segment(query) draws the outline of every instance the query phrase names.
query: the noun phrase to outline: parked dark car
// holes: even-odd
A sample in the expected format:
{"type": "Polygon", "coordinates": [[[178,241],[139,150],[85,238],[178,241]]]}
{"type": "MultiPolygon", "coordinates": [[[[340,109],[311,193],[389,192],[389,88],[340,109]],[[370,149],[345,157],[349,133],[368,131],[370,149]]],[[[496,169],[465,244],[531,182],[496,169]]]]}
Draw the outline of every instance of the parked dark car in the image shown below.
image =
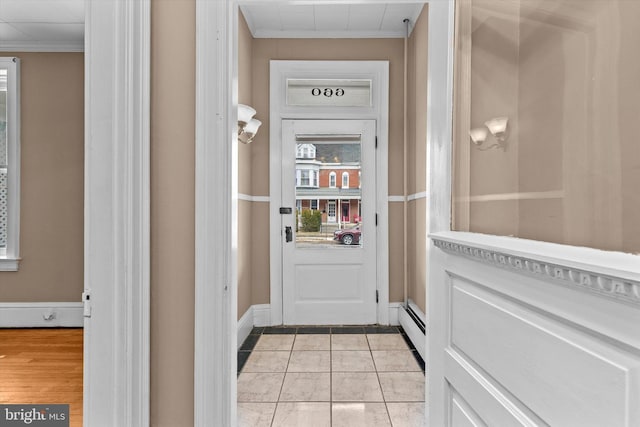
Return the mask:
{"type": "Polygon", "coordinates": [[[356,227],[352,228],[337,230],[334,233],[333,240],[338,241],[346,245],[359,244],[361,237],[361,226],[357,225],[356,227]]]}

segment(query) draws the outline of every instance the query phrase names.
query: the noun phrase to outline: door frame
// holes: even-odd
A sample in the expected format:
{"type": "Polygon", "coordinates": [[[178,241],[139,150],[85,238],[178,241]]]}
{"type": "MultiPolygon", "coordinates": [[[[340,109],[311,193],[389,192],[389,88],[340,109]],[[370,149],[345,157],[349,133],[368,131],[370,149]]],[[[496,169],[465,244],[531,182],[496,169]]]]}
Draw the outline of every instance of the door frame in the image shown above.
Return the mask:
{"type": "Polygon", "coordinates": [[[195,223],[195,314],[194,337],[194,427],[237,426],[237,282],[238,179],[237,100],[238,57],[237,40],[238,3],[234,0],[196,0],[196,60],[195,223]]]}
{"type": "MultiPolygon", "coordinates": [[[[357,249],[335,248],[313,249],[297,247],[297,232],[293,232],[293,242],[286,243],[282,235],[278,235],[282,274],[283,310],[283,324],[291,325],[336,324],[369,324],[377,322],[379,302],[375,300],[378,246],[376,241],[379,233],[375,224],[376,202],[371,202],[368,207],[363,233],[371,237],[364,246],[357,249]],[[313,296],[313,302],[299,298],[301,290],[310,288],[297,286],[295,278],[301,273],[308,278],[310,267],[314,270],[313,277],[319,277],[327,266],[326,276],[339,281],[342,275],[335,275],[336,271],[358,266],[358,279],[352,277],[356,284],[350,288],[354,293],[348,298],[344,297],[337,300],[325,290],[313,296]],[[298,270],[295,266],[300,266],[303,270],[298,270]]],[[[360,159],[358,169],[368,184],[361,192],[360,199],[376,200],[376,155],[375,140],[377,125],[376,120],[364,119],[288,120],[281,121],[283,131],[282,144],[284,154],[279,164],[280,184],[283,190],[280,201],[271,200],[278,212],[280,206],[289,207],[296,198],[293,177],[297,166],[295,157],[296,138],[298,134],[313,135],[359,135],[360,159]]],[[[294,227],[298,220],[288,213],[279,217],[279,232],[286,227],[294,227]]],[[[340,199],[340,218],[344,221],[344,208],[350,205],[351,199],[340,199]]],[[[347,166],[340,165],[336,169],[344,171],[347,166]]],[[[350,138],[341,143],[356,142],[350,138]]],[[[321,285],[311,286],[315,289],[322,289],[321,285]]],[[[322,144],[322,136],[316,142],[322,144]]],[[[328,144],[334,138],[328,138],[328,144]]],[[[315,283],[313,278],[309,282],[315,283]]]]}
{"type": "Polygon", "coordinates": [[[333,219],[332,220],[331,223],[337,223],[337,214],[336,216],[337,211],[336,207],[337,203],[337,201],[333,199],[328,199],[327,202],[327,223],[329,223],[329,218],[333,219]],[[333,216],[329,216],[331,211],[330,206],[333,206],[333,216]]]}
{"type": "MultiPolygon", "coordinates": [[[[308,119],[329,120],[342,119],[365,120],[375,120],[377,141],[376,158],[376,204],[375,209],[378,215],[376,263],[377,290],[380,299],[377,308],[377,322],[381,324],[389,324],[389,283],[388,192],[388,108],[389,72],[388,61],[277,61],[270,62],[270,175],[270,317],[272,325],[281,325],[283,321],[283,293],[281,235],[281,215],[279,211],[282,195],[281,171],[282,163],[282,120],[293,119],[308,119]],[[372,79],[373,106],[369,107],[335,107],[330,110],[311,107],[291,107],[286,105],[286,78],[339,78],[339,76],[372,79]]],[[[336,203],[336,215],[341,215],[341,204],[336,203]]]]}
{"type": "Polygon", "coordinates": [[[150,281],[149,274],[150,240],[149,108],[150,91],[150,0],[106,0],[102,1],[85,1],[85,80],[84,257],[84,368],[83,426],[149,426],[149,385],[150,281]]]}

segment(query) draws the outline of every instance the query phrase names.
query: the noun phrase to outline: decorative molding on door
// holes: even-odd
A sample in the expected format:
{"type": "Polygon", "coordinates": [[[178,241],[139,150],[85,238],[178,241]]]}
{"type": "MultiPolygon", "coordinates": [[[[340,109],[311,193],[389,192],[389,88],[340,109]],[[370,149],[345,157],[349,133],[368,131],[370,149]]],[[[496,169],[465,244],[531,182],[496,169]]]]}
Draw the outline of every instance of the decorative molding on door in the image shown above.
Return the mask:
{"type": "Polygon", "coordinates": [[[19,302],[17,303],[0,303],[0,328],[63,327],[83,327],[84,320],[83,313],[83,302],[19,302]]]}
{"type": "Polygon", "coordinates": [[[595,272],[562,264],[560,261],[556,262],[545,261],[505,251],[488,249],[484,247],[454,242],[434,237],[433,241],[435,246],[446,252],[503,268],[522,274],[532,275],[542,279],[551,279],[559,283],[577,288],[582,290],[640,306],[640,281],[595,272]]]}

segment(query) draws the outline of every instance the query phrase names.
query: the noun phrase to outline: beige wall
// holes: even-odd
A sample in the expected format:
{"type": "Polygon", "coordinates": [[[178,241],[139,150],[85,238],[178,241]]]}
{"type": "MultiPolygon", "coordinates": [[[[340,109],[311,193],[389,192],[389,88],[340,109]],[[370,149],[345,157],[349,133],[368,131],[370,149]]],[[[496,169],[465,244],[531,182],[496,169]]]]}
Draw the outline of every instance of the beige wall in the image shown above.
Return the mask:
{"type": "Polygon", "coordinates": [[[640,253],[640,229],[637,225],[637,213],[640,208],[640,197],[636,187],[640,177],[640,158],[636,136],[640,128],[637,118],[640,113],[640,89],[636,83],[640,62],[635,54],[635,43],[640,37],[640,30],[636,24],[640,16],[640,3],[624,1],[596,2],[565,1],[561,7],[547,0],[531,8],[523,8],[520,18],[520,117],[521,127],[527,118],[527,128],[521,128],[521,155],[519,166],[520,191],[563,190],[564,198],[520,201],[520,236],[540,240],[640,253]],[[550,18],[539,12],[550,7],[557,8],[556,13],[571,17],[560,20],[550,18]]]}
{"type": "Polygon", "coordinates": [[[151,267],[151,394],[150,398],[151,426],[193,426],[194,318],[194,248],[195,244],[194,229],[195,207],[194,202],[195,180],[195,0],[152,0],[151,5],[151,267]]]}
{"type": "MultiPolygon", "coordinates": [[[[510,193],[518,192],[518,89],[519,28],[514,18],[518,16],[519,10],[517,2],[503,5],[504,16],[485,18],[486,9],[495,4],[497,0],[473,0],[473,39],[471,85],[471,98],[475,106],[471,110],[471,128],[482,127],[487,120],[496,117],[508,116],[510,132],[507,150],[493,149],[486,151],[481,151],[473,147],[471,151],[470,182],[471,196],[510,193]]],[[[470,213],[470,221],[471,229],[483,233],[494,233],[508,223],[510,228],[507,234],[516,234],[518,227],[518,201],[472,202],[470,213]]],[[[489,136],[486,143],[490,145],[496,141],[489,136]]],[[[468,138],[462,143],[469,143],[468,138]]]]}
{"type": "Polygon", "coordinates": [[[22,258],[18,272],[0,272],[0,302],[53,302],[80,301],[83,284],[84,154],[84,55],[80,53],[23,53],[9,52],[0,56],[15,56],[21,58],[21,199],[20,254],[22,258]]]}
{"type": "MultiPolygon", "coordinates": [[[[480,126],[485,119],[498,115],[509,117],[509,135],[506,152],[495,150],[483,152],[471,149],[470,195],[502,195],[504,200],[471,202],[471,230],[595,248],[640,253],[640,229],[635,218],[640,207],[640,197],[636,187],[640,179],[640,148],[635,141],[640,127],[637,118],[640,114],[640,87],[636,83],[640,61],[634,53],[633,43],[640,38],[640,28],[635,24],[640,17],[640,3],[631,1],[531,0],[508,2],[497,0],[473,0],[471,74],[471,127],[480,126]]],[[[458,144],[470,144],[461,130],[458,144]]]]}
{"type": "MultiPolygon", "coordinates": [[[[252,277],[254,270],[252,263],[253,227],[252,218],[253,202],[240,200],[238,206],[238,247],[237,258],[238,280],[238,292],[237,315],[239,320],[252,305],[252,277]]],[[[252,37],[243,15],[239,13],[238,42],[238,103],[253,106],[252,73],[252,37]]],[[[238,184],[240,193],[252,196],[251,183],[252,172],[251,159],[253,144],[246,144],[238,143],[238,184]]]]}
{"type": "Polygon", "coordinates": [[[637,42],[640,38],[640,2],[625,2],[614,12],[619,19],[620,33],[620,52],[632,52],[631,54],[624,54],[619,57],[619,67],[613,71],[614,79],[618,83],[615,87],[619,96],[617,106],[621,146],[620,156],[621,162],[622,202],[622,210],[621,227],[623,231],[622,236],[622,250],[626,252],[640,253],[640,228],[638,224],[638,214],[640,210],[640,192],[637,187],[640,182],[640,145],[637,141],[637,137],[640,133],[640,85],[636,84],[628,84],[628,82],[636,82],[640,73],[640,58],[633,53],[637,51],[637,42]]]}
{"type": "MultiPolygon", "coordinates": [[[[408,153],[408,164],[405,170],[408,180],[408,195],[414,194],[426,191],[426,124],[427,102],[427,64],[428,42],[428,9],[425,5],[420,16],[416,21],[408,43],[408,153]]],[[[417,304],[423,312],[426,312],[426,247],[427,243],[426,228],[426,199],[421,199],[408,201],[408,230],[407,237],[408,277],[407,296],[417,304]]]]}

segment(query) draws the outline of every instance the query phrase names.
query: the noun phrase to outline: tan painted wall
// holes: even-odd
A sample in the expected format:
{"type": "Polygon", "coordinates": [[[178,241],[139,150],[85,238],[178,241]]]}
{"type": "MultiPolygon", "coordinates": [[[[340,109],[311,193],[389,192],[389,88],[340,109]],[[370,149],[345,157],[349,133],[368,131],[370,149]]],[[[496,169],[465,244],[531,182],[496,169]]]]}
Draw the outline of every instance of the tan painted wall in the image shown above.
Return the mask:
{"type": "Polygon", "coordinates": [[[151,247],[151,394],[150,398],[151,426],[193,426],[194,312],[195,180],[195,0],[153,0],[151,4],[151,247]]]}
{"type": "Polygon", "coordinates": [[[640,19],[640,3],[627,1],[593,2],[567,0],[561,6],[546,0],[530,8],[523,8],[520,18],[520,98],[521,146],[519,166],[520,191],[563,190],[563,199],[545,199],[520,201],[520,236],[540,240],[640,253],[640,228],[637,224],[637,213],[640,208],[640,196],[636,188],[640,179],[640,148],[636,141],[640,125],[637,118],[640,113],[640,88],[636,83],[640,60],[633,54],[640,32],[636,22],[640,19]],[[569,18],[553,19],[540,12],[550,8],[569,18]]]}
{"type": "MultiPolygon", "coordinates": [[[[509,117],[510,134],[507,151],[496,149],[481,151],[473,147],[471,153],[470,187],[472,196],[491,194],[513,193],[518,191],[518,107],[518,50],[519,30],[518,25],[512,17],[518,16],[519,8],[516,2],[504,5],[504,16],[485,19],[486,8],[491,7],[498,0],[473,0],[473,39],[471,85],[471,98],[475,104],[471,111],[471,128],[480,127],[491,118],[505,116],[509,117]]],[[[510,224],[506,234],[515,234],[518,227],[518,206],[517,202],[479,202],[471,204],[471,229],[483,233],[493,233],[505,225],[510,224]]],[[[495,142],[490,136],[486,142],[490,144],[495,142]]],[[[470,143],[467,138],[461,143],[470,143]]]]}
{"type": "MultiPolygon", "coordinates": [[[[252,79],[253,69],[253,61],[252,57],[253,51],[253,38],[242,14],[240,12],[238,26],[238,102],[245,105],[253,106],[253,83],[252,79]]],[[[252,176],[251,159],[253,151],[253,144],[246,144],[238,143],[239,169],[239,192],[245,194],[251,194],[252,176]]],[[[256,118],[262,120],[261,112],[256,114],[256,118]]]]}
{"type": "MultiPolygon", "coordinates": [[[[238,205],[238,247],[237,258],[238,280],[238,291],[237,314],[239,320],[252,305],[251,291],[253,270],[252,264],[252,246],[253,242],[252,223],[252,211],[254,203],[247,201],[240,201],[238,205]]],[[[239,13],[238,42],[238,102],[252,107],[252,68],[252,37],[243,16],[239,13]]],[[[251,163],[251,157],[254,144],[248,144],[238,143],[238,184],[240,193],[252,196],[251,183],[252,170],[251,163]]]]}
{"type": "MultiPolygon", "coordinates": [[[[471,202],[471,230],[602,249],[640,253],[640,230],[636,220],[640,202],[637,184],[640,179],[640,147],[635,141],[640,125],[636,119],[640,113],[640,87],[635,83],[640,61],[633,53],[633,43],[640,38],[640,30],[635,23],[640,17],[640,3],[631,1],[529,0],[510,2],[495,0],[473,0],[472,96],[471,103],[472,128],[493,115],[508,116],[510,129],[506,152],[471,150],[471,195],[499,194],[512,199],[492,202],[471,202]],[[518,192],[523,200],[508,196],[518,192]]],[[[470,144],[463,134],[457,144],[470,144]]]]}
{"type": "MultiPolygon", "coordinates": [[[[624,54],[619,57],[619,67],[613,71],[615,77],[614,81],[619,82],[616,88],[619,95],[618,104],[618,122],[621,126],[620,132],[621,152],[622,210],[621,227],[623,231],[622,251],[640,254],[640,228],[638,224],[638,212],[640,212],[640,192],[637,187],[640,182],[640,145],[637,141],[637,137],[640,133],[640,85],[628,83],[635,82],[640,74],[640,60],[636,54],[624,54]]],[[[640,2],[625,2],[615,14],[619,17],[620,35],[620,52],[637,52],[637,42],[640,38],[640,28],[637,24],[640,20],[640,2]]]]}
{"type": "MultiPolygon", "coordinates": [[[[253,103],[263,124],[251,148],[252,152],[252,195],[265,196],[269,194],[269,146],[268,142],[269,128],[268,124],[269,98],[269,60],[390,60],[389,195],[401,195],[403,190],[402,164],[403,160],[403,115],[403,39],[253,39],[253,103]]],[[[257,206],[263,213],[253,215],[253,267],[252,304],[269,304],[269,267],[268,263],[269,243],[268,233],[269,219],[267,207],[254,202],[254,210],[257,206]]],[[[390,267],[390,301],[402,301],[403,275],[402,210],[390,209],[390,232],[391,246],[397,250],[391,250],[390,267]],[[400,234],[395,231],[399,226],[400,234]]]]}
{"type": "Polygon", "coordinates": [[[20,250],[22,259],[18,272],[0,272],[0,302],[53,302],[80,301],[83,285],[84,153],[84,55],[80,53],[22,53],[10,52],[0,56],[15,56],[21,58],[21,213],[20,250]]]}
{"type": "MultiPolygon", "coordinates": [[[[416,21],[408,43],[408,164],[405,171],[408,175],[408,195],[414,194],[426,191],[426,124],[427,102],[427,65],[428,43],[428,7],[425,6],[420,16],[416,21]]],[[[416,303],[422,311],[426,313],[426,247],[427,243],[426,228],[426,199],[408,201],[408,233],[407,237],[408,245],[408,297],[416,303]]]]}
{"type": "Polygon", "coordinates": [[[403,280],[404,274],[404,249],[402,236],[404,231],[403,226],[403,203],[389,203],[389,254],[390,252],[389,269],[390,284],[389,291],[389,302],[402,302],[404,299],[404,284],[403,280]]]}

